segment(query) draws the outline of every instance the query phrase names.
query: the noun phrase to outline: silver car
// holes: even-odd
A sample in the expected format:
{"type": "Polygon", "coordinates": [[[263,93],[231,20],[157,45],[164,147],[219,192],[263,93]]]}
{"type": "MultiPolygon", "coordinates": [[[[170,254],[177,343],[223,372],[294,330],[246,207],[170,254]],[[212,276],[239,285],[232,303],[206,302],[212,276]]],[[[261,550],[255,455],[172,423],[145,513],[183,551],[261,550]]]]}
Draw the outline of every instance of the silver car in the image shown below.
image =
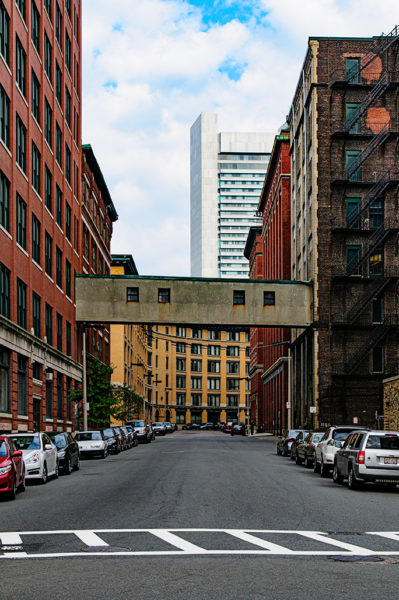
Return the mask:
{"type": "Polygon", "coordinates": [[[161,422],[154,422],[156,423],[152,423],[152,428],[154,432],[155,435],[160,435],[165,436],[166,434],[166,430],[165,423],[161,422]]]}
{"type": "Polygon", "coordinates": [[[102,458],[106,458],[108,455],[108,443],[103,434],[101,430],[95,431],[87,431],[79,432],[75,435],[75,439],[79,445],[80,457],[93,456],[99,456],[102,458]]]}
{"type": "Polygon", "coordinates": [[[362,430],[351,433],[342,445],[337,451],[334,458],[333,481],[341,484],[344,479],[348,479],[348,487],[355,490],[363,483],[368,481],[396,486],[399,482],[399,432],[395,431],[373,430],[362,430]]]}

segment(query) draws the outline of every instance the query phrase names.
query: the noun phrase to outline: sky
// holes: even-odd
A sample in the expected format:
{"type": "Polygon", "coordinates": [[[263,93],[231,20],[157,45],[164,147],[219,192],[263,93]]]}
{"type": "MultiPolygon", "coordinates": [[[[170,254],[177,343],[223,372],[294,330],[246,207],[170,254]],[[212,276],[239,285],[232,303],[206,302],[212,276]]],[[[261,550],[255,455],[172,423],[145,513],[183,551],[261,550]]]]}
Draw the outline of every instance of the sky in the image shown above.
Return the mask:
{"type": "Polygon", "coordinates": [[[120,219],[115,223],[111,249],[113,253],[132,254],[140,275],[190,275],[190,241],[189,137],[190,127],[201,112],[217,113],[220,131],[257,131],[276,132],[285,121],[305,55],[309,36],[333,36],[366,37],[390,31],[399,20],[399,0],[212,0],[84,0],[83,8],[83,142],[91,144],[109,188],[120,219]]]}

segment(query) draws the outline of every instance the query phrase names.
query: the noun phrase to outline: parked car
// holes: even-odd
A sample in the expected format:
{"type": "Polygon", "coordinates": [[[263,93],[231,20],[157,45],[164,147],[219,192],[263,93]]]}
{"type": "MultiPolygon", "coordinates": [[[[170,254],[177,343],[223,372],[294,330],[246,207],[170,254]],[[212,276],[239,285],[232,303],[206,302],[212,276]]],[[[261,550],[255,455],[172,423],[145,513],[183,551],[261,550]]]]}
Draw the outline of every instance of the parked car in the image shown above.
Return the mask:
{"type": "Polygon", "coordinates": [[[109,453],[113,453],[116,454],[120,453],[121,449],[121,439],[119,435],[110,427],[102,430],[103,435],[108,445],[108,449],[109,453]]]}
{"type": "Polygon", "coordinates": [[[198,430],[200,429],[200,425],[195,423],[187,423],[189,424],[184,424],[182,427],[183,430],[198,430]]]}
{"type": "Polygon", "coordinates": [[[134,421],[130,421],[129,423],[133,428],[137,435],[138,442],[146,443],[150,443],[154,437],[154,433],[150,425],[146,425],[144,420],[136,420],[134,421]]]}
{"type": "Polygon", "coordinates": [[[360,430],[350,434],[344,442],[340,442],[342,447],[337,450],[334,457],[333,478],[334,482],[341,483],[344,479],[348,479],[348,488],[353,489],[359,488],[363,483],[368,481],[396,486],[399,482],[399,432],[395,431],[375,430],[360,430]]]}
{"type": "Polygon", "coordinates": [[[120,447],[121,451],[123,451],[127,449],[127,437],[119,426],[112,426],[112,428],[117,436],[118,436],[120,443],[120,447]]]}
{"type": "Polygon", "coordinates": [[[290,452],[290,458],[291,460],[295,460],[296,456],[296,451],[298,444],[302,443],[303,441],[307,436],[310,432],[309,430],[300,430],[291,445],[290,452]]]}
{"type": "Polygon", "coordinates": [[[25,468],[22,451],[15,448],[11,439],[6,437],[0,436],[0,493],[5,495],[14,501],[17,491],[25,491],[25,468]]]}
{"type": "Polygon", "coordinates": [[[136,433],[131,425],[125,425],[124,428],[128,431],[131,436],[132,442],[132,447],[136,447],[138,444],[138,440],[137,433],[136,433]]]}
{"type": "Polygon", "coordinates": [[[8,436],[11,440],[16,450],[21,450],[23,455],[25,466],[26,479],[36,479],[45,484],[50,476],[58,477],[58,454],[57,449],[45,431],[35,433],[25,433],[11,434],[8,436]]]}
{"type": "Polygon", "coordinates": [[[166,429],[166,433],[173,433],[174,431],[173,425],[169,422],[164,422],[165,427],[166,429]]]}
{"type": "Polygon", "coordinates": [[[162,436],[166,435],[166,428],[164,423],[160,422],[154,422],[156,423],[152,423],[152,427],[155,434],[156,435],[162,435],[162,436]]]}
{"type": "Polygon", "coordinates": [[[237,421],[228,421],[225,426],[223,430],[226,433],[230,433],[233,427],[233,426],[237,424],[237,421]]]}
{"type": "Polygon", "coordinates": [[[345,441],[351,432],[355,430],[365,429],[359,426],[345,425],[341,426],[330,426],[325,432],[323,437],[318,444],[316,448],[314,464],[314,472],[320,472],[321,477],[327,477],[332,472],[335,454],[341,446],[341,442],[345,441]]]}
{"type": "Polygon", "coordinates": [[[296,437],[302,430],[298,429],[296,430],[292,429],[287,432],[285,437],[279,435],[276,447],[276,451],[278,455],[287,456],[289,455],[291,450],[291,446],[294,441],[296,437]]]}
{"type": "Polygon", "coordinates": [[[213,423],[204,423],[206,424],[202,424],[200,427],[201,430],[213,430],[213,423]]]}
{"type": "Polygon", "coordinates": [[[128,430],[126,426],[119,426],[119,428],[126,438],[126,449],[129,449],[133,447],[134,443],[134,437],[132,434],[132,430],[128,430]]]}
{"type": "Polygon", "coordinates": [[[246,435],[245,424],[243,423],[239,423],[241,424],[234,424],[233,428],[231,430],[231,435],[240,435],[244,436],[246,435]]]}
{"type": "Polygon", "coordinates": [[[317,445],[322,438],[325,432],[312,432],[314,433],[309,433],[303,441],[297,445],[296,452],[296,463],[301,464],[303,463],[306,468],[313,465],[315,454],[315,450],[317,445]]]}
{"type": "Polygon", "coordinates": [[[58,461],[59,467],[64,473],[69,475],[72,471],[72,469],[79,470],[80,466],[80,456],[78,443],[75,440],[70,433],[62,432],[48,432],[48,435],[56,447],[58,454],[58,461]]]}
{"type": "Polygon", "coordinates": [[[106,458],[108,455],[108,444],[104,436],[100,430],[93,431],[88,431],[78,432],[75,437],[76,440],[79,446],[80,455],[81,457],[94,456],[99,456],[102,458],[106,458]]]}

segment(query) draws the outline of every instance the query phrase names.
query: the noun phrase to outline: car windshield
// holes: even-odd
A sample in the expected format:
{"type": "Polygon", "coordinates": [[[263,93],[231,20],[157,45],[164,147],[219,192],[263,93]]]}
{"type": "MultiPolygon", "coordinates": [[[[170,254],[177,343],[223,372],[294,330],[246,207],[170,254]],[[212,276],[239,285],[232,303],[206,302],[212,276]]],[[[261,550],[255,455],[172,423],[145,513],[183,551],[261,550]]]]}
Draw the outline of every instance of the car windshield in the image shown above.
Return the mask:
{"type": "Polygon", "coordinates": [[[66,445],[66,443],[64,434],[60,433],[59,434],[53,433],[48,433],[49,436],[55,445],[55,446],[59,448],[67,446],[66,445]]]}
{"type": "Polygon", "coordinates": [[[112,429],[110,428],[103,430],[103,435],[108,438],[114,437],[114,433],[112,429]]]}
{"type": "Polygon", "coordinates": [[[38,435],[27,435],[25,436],[11,437],[11,439],[16,448],[20,450],[36,450],[41,448],[40,439],[38,435]]]}
{"type": "Polygon", "coordinates": [[[158,423],[154,423],[153,425],[159,427],[165,426],[164,425],[164,424],[160,422],[156,422],[158,423]]]}
{"type": "Polygon", "coordinates": [[[8,455],[8,448],[6,443],[4,440],[0,440],[0,457],[7,457],[8,455]]]}
{"type": "Polygon", "coordinates": [[[291,437],[295,438],[300,432],[300,430],[289,430],[288,435],[287,433],[287,437],[291,437]]]}
{"type": "Polygon", "coordinates": [[[117,435],[121,434],[120,433],[120,432],[119,428],[115,427],[114,426],[114,430],[117,435]]]}
{"type": "Polygon", "coordinates": [[[76,434],[76,440],[81,441],[90,441],[94,440],[97,441],[101,441],[102,438],[100,432],[81,432],[76,434]]]}
{"type": "Polygon", "coordinates": [[[145,425],[144,421],[134,421],[133,426],[136,427],[145,427],[145,425]]]}
{"type": "Polygon", "coordinates": [[[370,435],[367,441],[366,445],[366,449],[371,449],[394,450],[399,450],[399,435],[370,435]]]}
{"type": "Polygon", "coordinates": [[[345,441],[351,432],[353,430],[335,430],[333,434],[333,439],[337,441],[345,441]]]}
{"type": "Polygon", "coordinates": [[[313,438],[313,442],[319,442],[322,438],[324,434],[322,433],[316,433],[318,434],[314,434],[313,438]]]}

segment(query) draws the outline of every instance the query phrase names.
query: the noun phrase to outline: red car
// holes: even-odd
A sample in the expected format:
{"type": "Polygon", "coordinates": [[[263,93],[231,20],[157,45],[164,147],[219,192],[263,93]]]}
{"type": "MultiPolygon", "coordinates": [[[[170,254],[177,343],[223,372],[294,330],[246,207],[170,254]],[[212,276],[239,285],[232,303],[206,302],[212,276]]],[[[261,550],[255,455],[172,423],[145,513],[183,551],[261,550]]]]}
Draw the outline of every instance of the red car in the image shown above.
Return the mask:
{"type": "Polygon", "coordinates": [[[25,466],[21,450],[16,450],[11,440],[4,436],[0,436],[0,493],[6,493],[10,499],[15,499],[17,490],[24,491],[25,489],[25,466]]]}

